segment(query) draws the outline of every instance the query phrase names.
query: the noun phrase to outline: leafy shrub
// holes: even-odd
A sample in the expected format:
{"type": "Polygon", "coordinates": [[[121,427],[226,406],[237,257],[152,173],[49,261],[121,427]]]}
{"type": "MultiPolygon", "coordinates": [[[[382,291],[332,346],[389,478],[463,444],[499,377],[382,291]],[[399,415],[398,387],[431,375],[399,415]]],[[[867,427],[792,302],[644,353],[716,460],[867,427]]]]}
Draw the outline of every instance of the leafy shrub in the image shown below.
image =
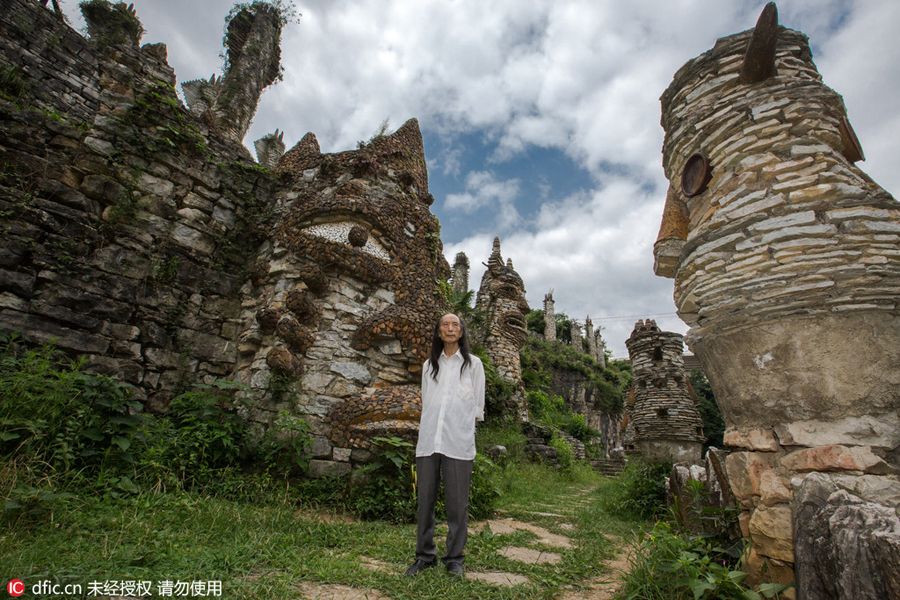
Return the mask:
{"type": "Polygon", "coordinates": [[[413,522],[416,517],[417,501],[414,482],[414,445],[398,437],[384,438],[380,437],[373,440],[375,445],[373,461],[353,473],[350,495],[351,504],[361,517],[371,520],[385,520],[402,523],[413,522]]]}
{"type": "Polygon", "coordinates": [[[486,453],[488,448],[497,445],[505,447],[507,451],[503,458],[498,461],[500,466],[524,462],[527,458],[526,451],[528,439],[522,432],[520,425],[516,424],[508,424],[484,423],[478,427],[476,434],[476,446],[479,453],[486,453]]]}
{"type": "Polygon", "coordinates": [[[571,470],[575,462],[575,458],[573,449],[566,439],[561,436],[555,430],[548,445],[557,450],[557,462],[563,470],[571,470]]]}
{"type": "Polygon", "coordinates": [[[56,479],[62,474],[79,472],[84,476],[92,476],[104,471],[130,465],[135,459],[136,442],[144,441],[139,426],[145,418],[140,403],[131,400],[131,387],[107,376],[83,371],[84,361],[72,362],[59,355],[51,345],[29,348],[19,343],[17,335],[0,332],[0,454],[8,460],[15,456],[25,463],[20,465],[35,478],[56,479]]]}
{"type": "Polygon", "coordinates": [[[276,420],[261,438],[255,452],[255,460],[263,465],[274,466],[280,471],[300,473],[305,472],[309,465],[312,441],[310,434],[311,428],[308,422],[301,418],[291,415],[285,411],[280,411],[276,420]]]}
{"type": "Polygon", "coordinates": [[[500,468],[487,457],[477,454],[474,461],[470,488],[469,507],[468,511],[471,518],[478,520],[493,517],[496,506],[502,494],[499,487],[499,480],[501,472],[500,468]]]}
{"type": "Polygon", "coordinates": [[[588,426],[584,415],[572,412],[566,407],[564,399],[558,396],[549,396],[541,391],[528,391],[527,396],[531,418],[548,426],[563,430],[573,437],[587,444],[593,437],[599,437],[600,433],[588,426]]]}
{"type": "Polygon", "coordinates": [[[726,426],[708,381],[700,369],[693,369],[689,379],[690,384],[700,401],[699,411],[703,422],[703,428],[707,438],[703,446],[708,447],[712,446],[720,448],[724,445],[724,433],[726,426]]]}
{"type": "Polygon", "coordinates": [[[89,24],[88,28],[91,36],[100,48],[115,44],[126,44],[137,45],[145,31],[141,23],[123,2],[112,3],[107,0],[84,0],[79,6],[85,19],[89,24]]]}
{"type": "Polygon", "coordinates": [[[775,597],[790,586],[771,583],[761,584],[757,593],[741,584],[748,574],[733,567],[732,559],[726,551],[707,538],[677,532],[666,522],[658,521],[630,560],[631,567],[624,577],[624,586],[621,592],[629,598],[639,598],[649,600],[727,599],[758,600],[775,597]]]}
{"type": "Polygon", "coordinates": [[[154,489],[203,487],[204,491],[220,493],[242,492],[250,485],[239,476],[249,463],[280,464],[304,467],[309,457],[308,425],[300,419],[284,415],[263,437],[252,435],[247,422],[238,415],[243,403],[236,395],[244,386],[224,379],[199,386],[174,398],[165,417],[144,414],[140,403],[132,399],[130,386],[104,375],[83,371],[85,362],[71,362],[50,346],[26,347],[15,334],[0,333],[0,455],[10,476],[3,477],[0,492],[12,501],[7,508],[31,512],[41,501],[60,500],[59,488],[78,485],[86,490],[114,495],[138,493],[143,485],[154,489]]]}
{"type": "Polygon", "coordinates": [[[665,480],[671,472],[672,466],[671,461],[644,461],[640,459],[632,459],[627,462],[623,471],[615,480],[614,493],[604,498],[604,503],[608,511],[626,518],[643,519],[662,514],[666,509],[666,489],[665,480]]]}
{"type": "Polygon", "coordinates": [[[552,382],[552,371],[567,371],[581,375],[586,381],[586,388],[592,392],[592,402],[598,408],[611,413],[619,413],[623,407],[623,393],[630,387],[631,381],[630,365],[617,361],[611,361],[605,369],[590,356],[570,346],[546,342],[530,336],[520,353],[523,382],[527,390],[548,392],[552,382]]]}
{"type": "Polygon", "coordinates": [[[8,98],[14,100],[19,98],[29,90],[29,84],[24,71],[21,67],[13,65],[0,61],[0,95],[8,98]]]}

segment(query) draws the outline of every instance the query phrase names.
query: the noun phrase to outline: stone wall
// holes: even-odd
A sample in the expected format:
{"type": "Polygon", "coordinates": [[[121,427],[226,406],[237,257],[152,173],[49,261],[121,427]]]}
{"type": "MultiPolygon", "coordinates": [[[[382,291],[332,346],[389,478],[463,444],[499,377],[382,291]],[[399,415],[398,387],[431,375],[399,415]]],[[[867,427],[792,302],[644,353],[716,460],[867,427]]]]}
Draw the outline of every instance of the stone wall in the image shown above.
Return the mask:
{"type": "Polygon", "coordinates": [[[645,321],[639,320],[626,343],[632,365],[633,381],[626,406],[627,430],[624,442],[626,452],[638,454],[647,460],[670,460],[700,464],[704,437],[697,401],[684,374],[682,335],[675,333],[661,331],[652,319],[645,321]]]}
{"type": "MultiPolygon", "coordinates": [[[[778,25],[775,4],[769,3],[755,29],[717,40],[714,48],[684,65],[662,97],[663,163],[670,184],[659,238],[654,248],[657,274],[675,278],[675,302],[682,319],[691,327],[685,338],[707,375],[728,427],[724,441],[733,451],[727,460],[729,481],[742,508],[743,533],[754,541],[748,567],[755,578],[766,564],[776,579],[792,580],[797,564],[797,597],[821,597],[806,584],[809,569],[839,555],[833,541],[801,550],[793,536],[826,515],[801,502],[809,473],[824,472],[859,478],[860,484],[837,483],[865,502],[873,489],[895,484],[900,440],[900,306],[900,204],[853,164],[863,156],[840,96],[821,82],[805,35],[778,25]]],[[[850,586],[828,597],[853,598],[888,597],[850,586]]],[[[832,562],[841,578],[857,566],[856,559],[832,562]]]]}
{"type": "MultiPolygon", "coordinates": [[[[164,45],[106,44],[85,40],[37,1],[11,0],[0,14],[0,49],[4,65],[19,66],[20,87],[1,90],[0,106],[0,327],[21,332],[27,341],[56,344],[96,369],[124,378],[152,410],[165,410],[171,397],[191,384],[225,378],[245,383],[257,407],[245,416],[262,424],[271,423],[279,410],[305,417],[314,428],[314,473],[348,468],[355,452],[364,461],[367,447],[359,432],[410,434],[410,424],[418,420],[418,382],[434,322],[445,308],[434,286],[449,275],[431,205],[421,135],[415,120],[353,152],[321,154],[311,133],[278,161],[280,136],[271,136],[266,164],[278,163],[275,172],[257,166],[233,132],[210,126],[209,120],[186,109],[176,96],[164,45]]],[[[270,68],[271,54],[258,57],[270,68]]]]}
{"type": "Polygon", "coordinates": [[[109,45],[101,52],[37,2],[10,1],[0,17],[2,61],[21,68],[22,93],[0,99],[0,197],[3,234],[0,249],[0,327],[23,333],[26,340],[42,343],[57,341],[57,346],[89,360],[93,368],[122,377],[151,408],[162,409],[173,393],[191,381],[208,381],[231,374],[236,363],[241,277],[252,240],[260,240],[259,218],[273,196],[274,180],[253,166],[242,147],[207,135],[204,126],[191,120],[174,93],[175,74],[165,61],[164,46],[109,45]]]}

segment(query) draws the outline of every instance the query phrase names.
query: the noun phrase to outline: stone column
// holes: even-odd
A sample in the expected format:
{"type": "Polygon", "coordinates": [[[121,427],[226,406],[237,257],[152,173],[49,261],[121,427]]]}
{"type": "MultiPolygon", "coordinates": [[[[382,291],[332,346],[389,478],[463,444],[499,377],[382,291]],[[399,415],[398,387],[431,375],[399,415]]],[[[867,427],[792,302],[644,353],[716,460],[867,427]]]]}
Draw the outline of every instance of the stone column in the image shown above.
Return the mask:
{"type": "Polygon", "coordinates": [[[585,320],[585,335],[588,345],[588,353],[596,362],[597,354],[597,349],[593,326],[589,314],[585,320]]]}
{"type": "Polygon", "coordinates": [[[544,302],[544,319],[545,323],[544,336],[545,340],[549,342],[554,342],[557,340],[554,302],[552,289],[545,295],[544,302]]]}
{"type": "Polygon", "coordinates": [[[259,3],[237,13],[228,24],[225,40],[226,46],[226,66],[224,75],[218,78],[213,75],[210,80],[196,80],[186,82],[182,85],[187,103],[192,113],[204,119],[215,129],[234,141],[241,143],[249,128],[256,112],[260,96],[264,89],[277,81],[281,74],[280,47],[282,24],[282,16],[276,7],[263,3],[259,3]]]}

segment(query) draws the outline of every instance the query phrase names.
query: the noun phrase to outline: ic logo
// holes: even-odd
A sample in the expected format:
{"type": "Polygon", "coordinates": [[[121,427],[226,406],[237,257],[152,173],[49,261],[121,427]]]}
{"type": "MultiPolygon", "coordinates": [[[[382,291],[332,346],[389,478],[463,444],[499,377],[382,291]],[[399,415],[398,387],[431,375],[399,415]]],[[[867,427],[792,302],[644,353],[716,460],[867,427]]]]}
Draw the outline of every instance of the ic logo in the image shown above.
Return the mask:
{"type": "Polygon", "coordinates": [[[23,580],[14,579],[10,580],[7,586],[7,590],[10,595],[16,597],[21,596],[24,592],[25,588],[23,580]]]}

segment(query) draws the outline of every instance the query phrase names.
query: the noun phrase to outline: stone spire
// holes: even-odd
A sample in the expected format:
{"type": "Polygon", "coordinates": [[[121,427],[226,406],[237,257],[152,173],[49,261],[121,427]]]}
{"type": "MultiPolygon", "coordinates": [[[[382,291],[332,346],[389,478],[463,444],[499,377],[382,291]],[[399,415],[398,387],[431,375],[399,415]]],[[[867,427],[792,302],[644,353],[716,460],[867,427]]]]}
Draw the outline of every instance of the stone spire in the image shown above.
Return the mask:
{"type": "Polygon", "coordinates": [[[553,342],[557,341],[556,330],[555,311],[553,295],[553,291],[552,289],[544,296],[544,323],[545,321],[544,336],[545,340],[549,342],[553,342]]]}
{"type": "Polygon", "coordinates": [[[704,437],[700,415],[684,374],[682,335],[676,333],[662,332],[652,318],[645,321],[639,320],[626,344],[632,365],[633,379],[632,388],[633,402],[629,401],[628,432],[626,448],[647,459],[666,459],[669,455],[676,462],[688,461],[697,465],[700,461],[704,437]]]}
{"type": "Polygon", "coordinates": [[[451,276],[452,292],[456,295],[462,295],[469,291],[469,279],[470,263],[468,258],[464,252],[458,252],[455,258],[451,276]]]}
{"type": "Polygon", "coordinates": [[[513,405],[506,408],[521,421],[527,421],[527,403],[521,378],[521,369],[519,353],[525,343],[527,335],[526,324],[526,316],[530,310],[525,297],[525,286],[521,278],[512,267],[511,260],[504,264],[500,251],[500,239],[495,238],[491,255],[486,265],[488,267],[483,276],[476,300],[476,309],[486,316],[486,322],[483,330],[474,337],[482,341],[486,352],[493,362],[502,378],[516,386],[516,392],[513,399],[513,405]]]}
{"type": "Polygon", "coordinates": [[[596,339],[594,333],[593,325],[589,315],[585,318],[585,335],[588,345],[588,353],[595,361],[597,357],[596,339]]]}
{"type": "Polygon", "coordinates": [[[495,237],[493,243],[492,252],[485,266],[486,266],[490,269],[497,269],[503,267],[503,260],[501,254],[499,237],[495,237]]]}

